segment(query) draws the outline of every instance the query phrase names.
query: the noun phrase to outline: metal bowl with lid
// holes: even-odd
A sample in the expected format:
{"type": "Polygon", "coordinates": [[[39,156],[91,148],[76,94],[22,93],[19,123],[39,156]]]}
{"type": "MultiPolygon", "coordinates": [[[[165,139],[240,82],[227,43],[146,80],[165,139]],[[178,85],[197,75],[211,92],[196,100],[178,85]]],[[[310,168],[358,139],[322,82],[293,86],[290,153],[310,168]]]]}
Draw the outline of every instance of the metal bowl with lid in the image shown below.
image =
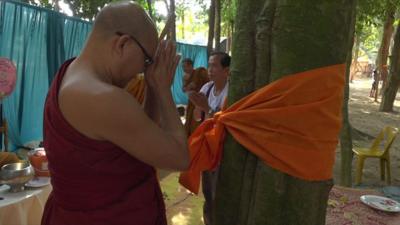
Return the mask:
{"type": "Polygon", "coordinates": [[[30,180],[34,177],[34,170],[33,168],[28,161],[21,161],[23,162],[13,163],[7,164],[3,166],[2,167],[0,171],[0,183],[2,184],[6,184],[10,186],[10,192],[19,192],[24,190],[24,185],[30,180]]]}

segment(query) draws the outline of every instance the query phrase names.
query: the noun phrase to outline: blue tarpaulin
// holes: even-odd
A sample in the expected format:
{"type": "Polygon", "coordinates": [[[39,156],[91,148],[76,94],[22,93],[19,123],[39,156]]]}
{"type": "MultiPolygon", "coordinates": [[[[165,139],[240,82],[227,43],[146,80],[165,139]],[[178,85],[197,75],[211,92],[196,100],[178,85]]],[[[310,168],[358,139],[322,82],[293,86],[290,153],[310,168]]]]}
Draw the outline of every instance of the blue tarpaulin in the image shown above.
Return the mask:
{"type": "MultiPolygon", "coordinates": [[[[28,142],[36,140],[42,140],[43,124],[43,112],[45,99],[50,84],[59,66],[67,59],[79,54],[92,27],[91,23],[80,19],[69,17],[53,11],[10,0],[0,0],[0,57],[10,58],[17,65],[17,83],[14,92],[3,100],[3,118],[7,121],[9,129],[9,137],[12,145],[11,149],[16,146],[21,146],[28,142]]],[[[178,43],[177,48],[184,58],[190,58],[194,61],[195,67],[207,67],[207,52],[205,47],[178,43]]],[[[182,79],[183,71],[179,65],[172,88],[174,100],[178,104],[187,104],[187,97],[182,91],[182,79]]]]}

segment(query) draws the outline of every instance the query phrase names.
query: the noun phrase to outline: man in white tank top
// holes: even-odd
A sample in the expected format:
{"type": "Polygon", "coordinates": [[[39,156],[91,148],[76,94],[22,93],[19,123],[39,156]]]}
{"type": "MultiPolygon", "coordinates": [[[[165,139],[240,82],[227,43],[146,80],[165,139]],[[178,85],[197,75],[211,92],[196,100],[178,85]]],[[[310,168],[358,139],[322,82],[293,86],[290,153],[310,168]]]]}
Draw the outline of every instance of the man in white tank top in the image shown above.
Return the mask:
{"type": "Polygon", "coordinates": [[[208,65],[208,74],[211,82],[206,83],[201,89],[199,93],[193,92],[189,94],[189,99],[196,107],[194,114],[196,120],[201,121],[207,118],[211,117],[217,112],[221,110],[227,96],[229,86],[228,79],[229,75],[230,57],[228,54],[221,52],[215,52],[210,55],[208,65]]]}
{"type": "MultiPolygon", "coordinates": [[[[202,121],[213,116],[214,114],[222,109],[228,93],[229,83],[228,84],[229,68],[231,59],[228,54],[221,52],[216,52],[211,54],[208,64],[208,74],[211,81],[203,85],[199,93],[193,92],[189,94],[189,99],[196,107],[194,111],[195,120],[202,121]]],[[[218,174],[218,168],[214,171],[205,171],[202,175],[202,188],[205,201],[203,208],[203,216],[205,225],[211,224],[212,204],[215,198],[215,193],[218,174]]]]}

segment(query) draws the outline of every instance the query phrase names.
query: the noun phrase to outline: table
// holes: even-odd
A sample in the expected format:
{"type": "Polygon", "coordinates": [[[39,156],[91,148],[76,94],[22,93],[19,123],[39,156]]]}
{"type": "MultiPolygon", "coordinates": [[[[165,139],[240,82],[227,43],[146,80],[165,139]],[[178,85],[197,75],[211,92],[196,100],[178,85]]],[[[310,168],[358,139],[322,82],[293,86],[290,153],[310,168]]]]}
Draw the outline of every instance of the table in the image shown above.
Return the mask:
{"type": "Polygon", "coordinates": [[[383,194],[377,191],[373,190],[369,190],[357,189],[334,186],[331,191],[329,197],[326,220],[326,225],[352,225],[350,224],[359,225],[400,225],[400,213],[390,213],[376,210],[366,205],[359,200],[360,196],[365,195],[376,195],[383,196],[383,194]]]}
{"type": "Polygon", "coordinates": [[[23,192],[13,193],[8,192],[9,186],[7,185],[2,185],[0,188],[0,206],[0,225],[40,225],[43,211],[45,204],[47,200],[48,196],[52,189],[51,184],[40,188],[27,188],[23,192]]]}

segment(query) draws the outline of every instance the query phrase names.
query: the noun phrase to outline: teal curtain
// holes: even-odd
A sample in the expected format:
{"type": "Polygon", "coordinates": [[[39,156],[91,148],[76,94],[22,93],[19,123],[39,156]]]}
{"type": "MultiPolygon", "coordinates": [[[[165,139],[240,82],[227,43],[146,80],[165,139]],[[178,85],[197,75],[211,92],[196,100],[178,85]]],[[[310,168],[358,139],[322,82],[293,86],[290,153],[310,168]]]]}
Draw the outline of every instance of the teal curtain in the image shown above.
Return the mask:
{"type": "Polygon", "coordinates": [[[55,12],[21,3],[3,0],[0,3],[0,57],[5,57],[10,59],[17,65],[17,83],[14,92],[9,96],[3,100],[3,117],[8,122],[9,128],[9,135],[11,144],[10,148],[14,150],[16,146],[21,146],[28,142],[35,140],[42,140],[43,114],[44,103],[50,83],[56,71],[65,59],[77,54],[82,47],[92,24],[71,18],[55,12]],[[72,27],[78,27],[75,31],[72,27]]]}
{"type": "MultiPolygon", "coordinates": [[[[87,37],[92,28],[92,24],[86,21],[66,16],[56,12],[10,0],[0,0],[0,57],[10,58],[17,65],[17,82],[14,92],[3,100],[3,117],[9,124],[10,149],[15,149],[16,146],[22,146],[28,142],[36,140],[42,140],[43,124],[43,112],[45,99],[50,84],[54,77],[57,70],[65,60],[78,55],[85,43],[87,37]]],[[[207,67],[207,54],[206,47],[177,43],[177,51],[182,54],[182,58],[192,58],[195,67],[207,67]]],[[[182,80],[183,72],[180,64],[179,65],[172,88],[174,100],[177,104],[187,104],[187,97],[182,91],[182,80]]]]}
{"type": "MultiPolygon", "coordinates": [[[[208,63],[207,54],[207,48],[204,46],[200,46],[187,44],[177,43],[177,50],[181,55],[181,61],[186,58],[192,59],[194,63],[194,68],[203,67],[207,68],[208,63]]],[[[180,63],[177,69],[174,80],[173,85],[171,88],[173,95],[174,100],[176,104],[182,104],[186,105],[188,101],[187,95],[182,91],[183,81],[183,75],[182,64],[180,63]]]]}

